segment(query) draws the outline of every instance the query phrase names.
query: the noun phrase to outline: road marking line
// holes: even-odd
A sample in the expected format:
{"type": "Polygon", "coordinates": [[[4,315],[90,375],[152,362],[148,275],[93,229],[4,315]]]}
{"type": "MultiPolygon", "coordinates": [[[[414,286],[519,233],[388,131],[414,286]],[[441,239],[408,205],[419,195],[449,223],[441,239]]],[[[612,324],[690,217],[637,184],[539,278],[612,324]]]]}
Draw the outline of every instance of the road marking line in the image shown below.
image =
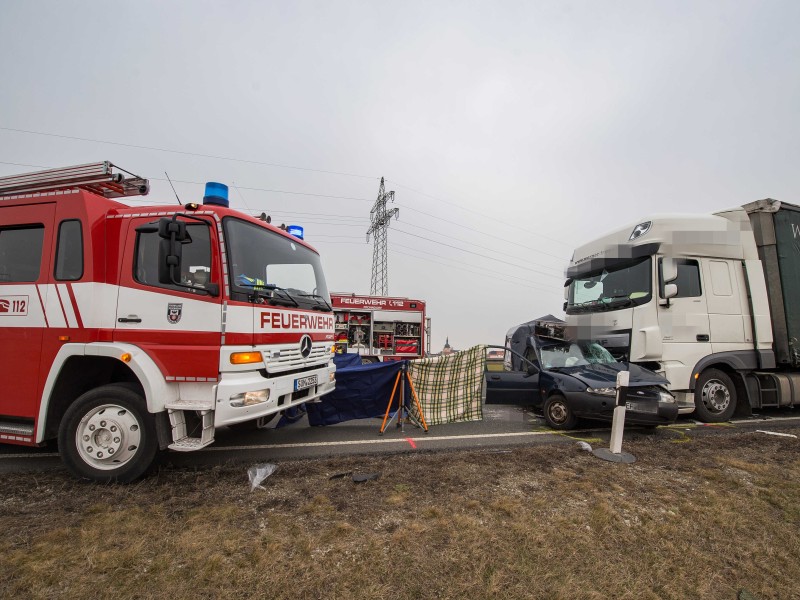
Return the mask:
{"type": "Polygon", "coordinates": [[[414,438],[406,438],[406,440],[413,449],[416,449],[417,447],[413,439],[414,438]]]}
{"type": "MultiPolygon", "coordinates": [[[[482,439],[491,439],[515,437],[529,437],[552,436],[567,437],[554,430],[543,430],[539,431],[443,436],[429,436],[409,438],[355,440],[341,441],[279,444],[266,444],[247,446],[213,446],[204,448],[198,452],[220,452],[250,450],[302,448],[362,445],[408,443],[413,442],[482,439]]],[[[41,454],[0,454],[0,459],[41,458],[48,458],[59,457],[58,453],[43,453],[41,454]]],[[[731,424],[744,423],[794,421],[800,420],[800,417],[773,417],[762,419],[751,419],[732,421],[731,424]]],[[[659,426],[659,428],[670,429],[683,429],[696,427],[695,423],[677,423],[669,426],[659,426]]],[[[597,430],[587,429],[585,430],[575,430],[570,433],[592,432],[597,430]]]]}

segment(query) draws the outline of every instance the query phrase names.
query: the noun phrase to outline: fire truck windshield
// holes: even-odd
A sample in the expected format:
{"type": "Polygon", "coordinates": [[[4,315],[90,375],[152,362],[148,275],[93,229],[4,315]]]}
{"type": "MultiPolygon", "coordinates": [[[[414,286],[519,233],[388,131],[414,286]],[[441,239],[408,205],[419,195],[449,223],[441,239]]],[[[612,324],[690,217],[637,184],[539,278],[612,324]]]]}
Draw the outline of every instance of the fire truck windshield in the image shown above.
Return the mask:
{"type": "Polygon", "coordinates": [[[256,298],[268,298],[277,303],[303,308],[330,311],[330,299],[319,255],[299,243],[258,225],[228,216],[223,221],[226,239],[232,299],[249,300],[256,298]]]}
{"type": "Polygon", "coordinates": [[[568,293],[567,314],[615,310],[648,303],[652,298],[651,271],[651,257],[647,257],[622,265],[577,277],[570,282],[568,293]]]}

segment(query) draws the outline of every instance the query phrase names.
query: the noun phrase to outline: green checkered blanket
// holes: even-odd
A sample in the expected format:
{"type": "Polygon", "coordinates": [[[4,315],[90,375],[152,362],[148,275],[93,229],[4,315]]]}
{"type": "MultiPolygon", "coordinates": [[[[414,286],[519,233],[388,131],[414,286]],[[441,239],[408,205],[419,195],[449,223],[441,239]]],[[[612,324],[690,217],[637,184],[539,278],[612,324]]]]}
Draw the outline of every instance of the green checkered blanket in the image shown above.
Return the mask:
{"type": "MultiPolygon", "coordinates": [[[[408,362],[408,371],[419,399],[427,425],[433,425],[461,421],[482,420],[482,389],[484,377],[486,354],[486,346],[482,345],[450,355],[412,361],[408,362]]],[[[416,405],[412,398],[410,411],[413,416],[419,418],[416,405]]]]}

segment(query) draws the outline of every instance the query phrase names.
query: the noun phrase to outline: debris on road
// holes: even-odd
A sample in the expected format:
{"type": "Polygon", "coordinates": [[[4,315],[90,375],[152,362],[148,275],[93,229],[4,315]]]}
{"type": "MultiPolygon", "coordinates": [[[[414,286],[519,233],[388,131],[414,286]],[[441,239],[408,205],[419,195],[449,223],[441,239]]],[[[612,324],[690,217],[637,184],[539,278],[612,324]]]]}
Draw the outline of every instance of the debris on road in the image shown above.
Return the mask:
{"type": "Polygon", "coordinates": [[[264,480],[274,473],[277,468],[277,465],[270,463],[261,463],[263,464],[258,464],[251,467],[247,471],[250,483],[250,491],[252,492],[257,488],[266,489],[261,484],[264,480]]]}

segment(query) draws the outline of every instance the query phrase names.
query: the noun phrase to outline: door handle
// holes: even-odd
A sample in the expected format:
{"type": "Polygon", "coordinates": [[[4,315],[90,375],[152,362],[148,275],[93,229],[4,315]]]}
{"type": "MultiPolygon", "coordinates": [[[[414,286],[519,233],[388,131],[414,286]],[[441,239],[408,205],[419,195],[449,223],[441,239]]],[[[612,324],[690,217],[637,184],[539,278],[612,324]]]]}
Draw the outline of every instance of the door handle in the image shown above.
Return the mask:
{"type": "Polygon", "coordinates": [[[696,340],[699,342],[706,342],[710,341],[710,336],[707,334],[700,334],[696,335],[696,340]]]}
{"type": "Polygon", "coordinates": [[[496,375],[492,375],[491,374],[490,379],[495,380],[499,380],[500,378],[500,376],[496,375]]]}
{"type": "Polygon", "coordinates": [[[122,317],[118,318],[118,322],[123,323],[141,323],[142,319],[135,315],[131,315],[128,317],[122,317]]]}

